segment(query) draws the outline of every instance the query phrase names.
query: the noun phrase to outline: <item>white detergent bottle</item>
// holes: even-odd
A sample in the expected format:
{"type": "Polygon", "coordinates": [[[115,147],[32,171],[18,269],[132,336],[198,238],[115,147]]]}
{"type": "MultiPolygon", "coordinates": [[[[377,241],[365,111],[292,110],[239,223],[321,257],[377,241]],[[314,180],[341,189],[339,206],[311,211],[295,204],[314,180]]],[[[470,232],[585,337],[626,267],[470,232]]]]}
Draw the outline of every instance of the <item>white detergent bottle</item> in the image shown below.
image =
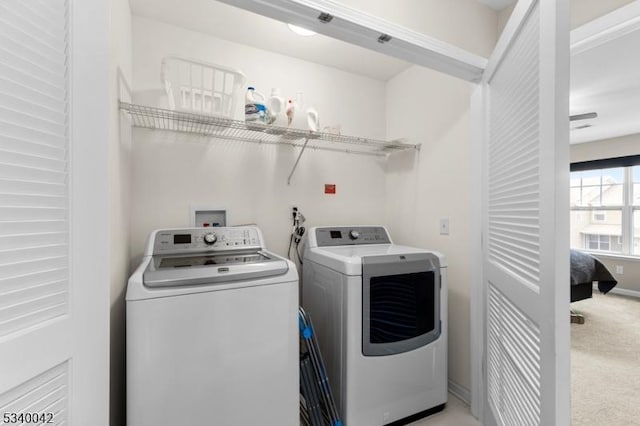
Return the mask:
{"type": "Polygon", "coordinates": [[[259,92],[256,91],[255,88],[250,86],[247,91],[245,101],[245,122],[251,122],[266,123],[266,111],[265,96],[259,92]]]}
{"type": "Polygon", "coordinates": [[[320,129],[320,124],[319,115],[316,109],[312,107],[312,108],[307,109],[306,113],[307,121],[307,128],[312,132],[318,132],[320,129]]]}
{"type": "Polygon", "coordinates": [[[287,123],[285,115],[285,107],[286,109],[285,99],[281,96],[281,92],[279,88],[273,88],[272,90],[271,97],[267,101],[266,124],[273,125],[282,127],[286,127],[287,123]]]}

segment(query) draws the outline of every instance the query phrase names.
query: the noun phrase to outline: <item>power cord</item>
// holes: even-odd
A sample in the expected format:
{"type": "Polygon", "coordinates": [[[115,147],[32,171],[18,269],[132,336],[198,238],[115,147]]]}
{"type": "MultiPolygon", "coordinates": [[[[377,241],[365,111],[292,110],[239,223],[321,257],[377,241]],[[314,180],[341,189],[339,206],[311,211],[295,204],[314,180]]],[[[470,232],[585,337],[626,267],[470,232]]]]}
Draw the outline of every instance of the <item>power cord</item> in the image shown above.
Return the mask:
{"type": "Polygon", "coordinates": [[[299,226],[296,230],[294,234],[295,252],[301,265],[303,264],[302,256],[300,254],[299,249],[299,245],[303,237],[306,230],[304,226],[299,226]]]}
{"type": "Polygon", "coordinates": [[[303,261],[299,251],[299,245],[304,235],[306,230],[304,226],[302,226],[306,219],[302,213],[297,207],[293,207],[292,212],[292,225],[293,225],[288,248],[287,256],[291,261],[291,247],[295,244],[294,250],[299,262],[302,266],[303,261]]]}
{"type": "Polygon", "coordinates": [[[287,257],[290,261],[291,260],[291,256],[290,254],[293,241],[294,237],[293,236],[293,232],[290,236],[289,247],[288,246],[287,257]]]}

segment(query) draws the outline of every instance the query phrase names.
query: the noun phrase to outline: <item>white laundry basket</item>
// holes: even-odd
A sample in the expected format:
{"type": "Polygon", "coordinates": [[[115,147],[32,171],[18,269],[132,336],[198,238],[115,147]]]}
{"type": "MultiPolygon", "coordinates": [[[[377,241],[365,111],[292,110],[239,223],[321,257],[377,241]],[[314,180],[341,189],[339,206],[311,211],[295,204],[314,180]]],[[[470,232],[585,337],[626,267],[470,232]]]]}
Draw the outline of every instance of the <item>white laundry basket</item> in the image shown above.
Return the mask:
{"type": "Polygon", "coordinates": [[[174,56],[167,56],[162,61],[161,70],[170,109],[174,110],[204,114],[233,119],[235,111],[242,102],[246,81],[244,74],[237,70],[214,64],[210,64],[174,56]]]}

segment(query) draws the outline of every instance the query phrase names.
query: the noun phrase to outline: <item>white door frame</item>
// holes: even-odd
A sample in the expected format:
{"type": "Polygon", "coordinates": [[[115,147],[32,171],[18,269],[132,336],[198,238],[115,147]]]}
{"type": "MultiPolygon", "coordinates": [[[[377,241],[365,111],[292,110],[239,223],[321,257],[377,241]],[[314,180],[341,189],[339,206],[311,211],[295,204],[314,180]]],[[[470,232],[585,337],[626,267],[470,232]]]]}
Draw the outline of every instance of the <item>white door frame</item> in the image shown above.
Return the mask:
{"type": "Polygon", "coordinates": [[[471,414],[478,419],[483,419],[484,375],[484,339],[485,327],[484,323],[485,313],[485,298],[483,282],[483,243],[482,232],[484,224],[483,211],[482,182],[484,182],[484,175],[481,161],[472,160],[484,158],[483,142],[486,137],[485,98],[482,85],[473,85],[470,103],[470,157],[472,161],[470,165],[471,208],[470,212],[471,216],[470,225],[471,234],[470,249],[471,269],[470,298],[470,357],[471,387],[470,392],[471,414]]]}
{"type": "MultiPolygon", "coordinates": [[[[483,419],[484,377],[484,317],[485,296],[483,287],[482,248],[482,202],[480,182],[483,182],[482,168],[480,162],[473,162],[471,166],[471,186],[479,190],[472,190],[472,209],[471,228],[472,232],[471,257],[471,269],[472,273],[470,313],[471,363],[471,411],[476,418],[483,419]]],[[[570,51],[572,56],[596,47],[634,31],[640,30],[640,0],[637,0],[571,31],[570,51]]],[[[474,84],[471,102],[471,159],[483,158],[482,143],[486,135],[484,111],[486,110],[483,99],[482,86],[474,84]]],[[[505,49],[521,24],[524,14],[514,11],[496,47],[496,52],[505,49]]],[[[494,70],[488,69],[484,72],[490,73],[494,70]]]]}
{"type": "Polygon", "coordinates": [[[70,202],[71,290],[72,348],[70,391],[70,426],[90,425],[107,426],[109,422],[109,319],[110,305],[109,260],[108,157],[110,100],[109,93],[109,36],[111,8],[109,0],[70,0],[71,44],[70,150],[69,155],[70,202]]]}

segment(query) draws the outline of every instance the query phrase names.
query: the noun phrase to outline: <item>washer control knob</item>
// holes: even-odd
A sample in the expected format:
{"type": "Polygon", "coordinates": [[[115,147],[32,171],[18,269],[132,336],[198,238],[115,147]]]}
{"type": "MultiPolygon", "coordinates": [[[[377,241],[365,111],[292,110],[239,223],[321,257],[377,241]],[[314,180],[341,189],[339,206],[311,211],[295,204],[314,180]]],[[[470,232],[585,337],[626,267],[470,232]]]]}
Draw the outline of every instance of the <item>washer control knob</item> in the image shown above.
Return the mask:
{"type": "Polygon", "coordinates": [[[349,233],[349,238],[352,240],[356,240],[358,239],[360,235],[358,231],[352,230],[349,233]]]}
{"type": "Polygon", "coordinates": [[[204,235],[204,242],[208,245],[212,245],[216,242],[218,238],[217,237],[214,233],[208,233],[204,235]]]}

